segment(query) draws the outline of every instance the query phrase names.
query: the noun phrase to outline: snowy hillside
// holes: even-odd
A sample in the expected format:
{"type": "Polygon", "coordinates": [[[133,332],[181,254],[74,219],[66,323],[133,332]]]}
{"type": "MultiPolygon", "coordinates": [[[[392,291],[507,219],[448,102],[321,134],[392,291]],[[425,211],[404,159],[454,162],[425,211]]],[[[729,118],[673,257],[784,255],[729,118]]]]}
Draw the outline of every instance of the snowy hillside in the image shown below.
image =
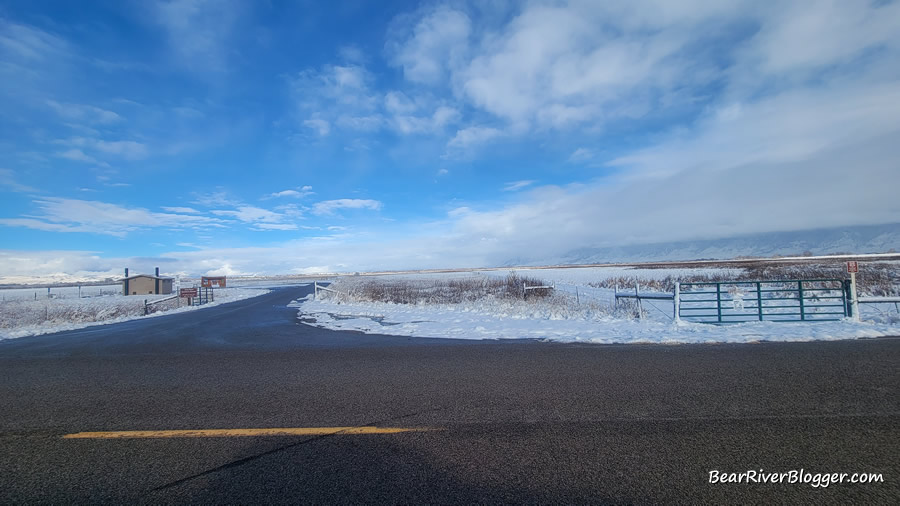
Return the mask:
{"type": "MultiPolygon", "coordinates": [[[[743,256],[764,257],[798,255],[807,252],[817,255],[844,253],[866,254],[900,251],[900,223],[896,224],[758,234],[711,240],[686,241],[667,243],[575,249],[558,259],[529,259],[521,264],[535,265],[544,264],[586,264],[591,263],[710,259],[730,259],[743,256]]],[[[515,265],[517,261],[511,261],[506,265],[515,265]]]]}

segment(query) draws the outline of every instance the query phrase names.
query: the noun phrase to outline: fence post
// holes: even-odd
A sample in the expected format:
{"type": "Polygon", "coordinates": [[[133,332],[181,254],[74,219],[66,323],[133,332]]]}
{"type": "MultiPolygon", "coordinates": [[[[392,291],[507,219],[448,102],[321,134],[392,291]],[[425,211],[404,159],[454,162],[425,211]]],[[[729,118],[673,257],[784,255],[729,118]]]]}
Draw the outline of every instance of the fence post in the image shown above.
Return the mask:
{"type": "Polygon", "coordinates": [[[761,292],[761,283],[757,281],[756,285],[757,291],[757,303],[758,315],[759,321],[763,321],[763,310],[761,292]]]}
{"type": "Polygon", "coordinates": [[[580,305],[580,300],[578,291],[578,287],[576,285],[576,304],[579,305],[580,305]]]}
{"type": "Polygon", "coordinates": [[[638,307],[638,315],[639,319],[643,319],[642,312],[642,304],[641,299],[639,296],[639,284],[636,279],[635,282],[635,296],[637,301],[638,307]]]}
{"type": "Polygon", "coordinates": [[[147,299],[145,299],[144,302],[144,314],[145,316],[148,315],[148,310],[147,299]]]}
{"type": "Polygon", "coordinates": [[[317,281],[314,281],[314,300],[317,300],[318,296],[318,285],[317,281]]]}
{"type": "Polygon", "coordinates": [[[527,289],[526,282],[523,282],[523,300],[526,299],[527,299],[527,289]]]}
{"type": "Polygon", "coordinates": [[[616,308],[618,304],[618,284],[616,283],[614,287],[614,304],[616,308]]]}
{"type": "Polygon", "coordinates": [[[722,321],[721,297],[721,283],[716,283],[717,310],[718,322],[721,323],[722,321]]]}
{"type": "Polygon", "coordinates": [[[676,281],[674,285],[674,298],[673,296],[674,304],[674,321],[679,324],[680,320],[680,282],[676,281]]]}
{"type": "Polygon", "coordinates": [[[856,277],[856,273],[850,273],[851,278],[850,283],[851,304],[853,316],[852,317],[854,321],[859,322],[860,318],[857,292],[856,277]]]}
{"type": "Polygon", "coordinates": [[[805,312],[804,295],[802,283],[802,280],[798,280],[798,293],[799,297],[800,315],[801,321],[805,321],[805,312]]]}

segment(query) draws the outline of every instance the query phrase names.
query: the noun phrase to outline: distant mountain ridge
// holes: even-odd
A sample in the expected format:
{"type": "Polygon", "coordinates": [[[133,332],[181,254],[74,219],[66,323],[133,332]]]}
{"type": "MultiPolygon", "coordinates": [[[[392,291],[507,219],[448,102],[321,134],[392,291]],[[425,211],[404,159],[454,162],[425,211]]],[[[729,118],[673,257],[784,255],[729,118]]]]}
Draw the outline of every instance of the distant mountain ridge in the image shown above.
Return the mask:
{"type": "Polygon", "coordinates": [[[742,257],[766,257],[800,255],[806,254],[821,255],[845,253],[862,254],[900,251],[900,223],[893,224],[834,228],[788,232],[763,233],[719,239],[686,241],[613,247],[581,248],[568,252],[560,258],[541,263],[568,264],[713,259],[721,260],[742,257]]]}

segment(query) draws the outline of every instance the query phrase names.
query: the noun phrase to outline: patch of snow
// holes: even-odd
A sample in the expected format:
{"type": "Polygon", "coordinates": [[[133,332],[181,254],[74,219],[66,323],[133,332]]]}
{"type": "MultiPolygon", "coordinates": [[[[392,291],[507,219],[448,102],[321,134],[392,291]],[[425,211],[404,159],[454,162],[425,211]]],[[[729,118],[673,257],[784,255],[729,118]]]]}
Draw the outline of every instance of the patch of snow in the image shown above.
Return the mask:
{"type": "MultiPolygon", "coordinates": [[[[298,317],[302,323],[327,329],[360,331],[365,333],[438,338],[471,339],[534,339],[548,341],[596,343],[741,343],[765,341],[806,341],[880,337],[900,334],[900,316],[896,310],[867,305],[862,308],[863,321],[858,323],[850,320],[794,323],[752,322],[717,326],[703,323],[675,322],[673,318],[673,302],[663,300],[644,300],[644,319],[628,318],[628,311],[614,308],[614,290],[589,287],[587,283],[610,278],[628,277],[662,279],[670,275],[699,274],[729,275],[728,269],[635,269],[602,267],[579,269],[516,269],[517,274],[541,279],[557,286],[552,297],[524,301],[489,297],[480,300],[453,304],[400,304],[338,300],[327,297],[316,301],[312,296],[296,301],[291,306],[299,308],[298,317]]],[[[460,276],[442,273],[425,275],[404,274],[403,278],[418,280],[460,276]]],[[[467,274],[462,276],[506,276],[505,272],[487,271],[467,274]]],[[[385,277],[394,280],[397,276],[385,277]]]]}
{"type": "Polygon", "coordinates": [[[792,323],[758,322],[718,326],[696,323],[676,323],[655,318],[637,320],[620,318],[588,312],[578,315],[544,307],[540,304],[483,302],[433,306],[374,303],[337,303],[320,300],[308,300],[299,305],[301,321],[309,325],[336,330],[353,330],[376,334],[440,338],[471,339],[533,339],[564,342],[611,343],[722,343],[772,341],[802,341],[881,337],[898,334],[898,327],[882,323],[841,321],[797,324],[792,323]]]}

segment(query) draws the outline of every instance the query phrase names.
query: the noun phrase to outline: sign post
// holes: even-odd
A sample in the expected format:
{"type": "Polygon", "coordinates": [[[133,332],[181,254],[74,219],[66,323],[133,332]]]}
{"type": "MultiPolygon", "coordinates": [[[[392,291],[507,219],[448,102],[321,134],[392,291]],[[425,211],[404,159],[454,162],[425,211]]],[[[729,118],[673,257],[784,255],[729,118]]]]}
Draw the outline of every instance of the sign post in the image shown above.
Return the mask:
{"type": "Polygon", "coordinates": [[[192,305],[193,298],[197,297],[198,293],[198,288],[194,287],[192,288],[181,288],[179,291],[179,298],[188,298],[188,306],[192,305]]]}
{"type": "Polygon", "coordinates": [[[857,293],[856,276],[858,272],[858,261],[847,261],[847,271],[850,275],[851,279],[850,293],[851,299],[852,317],[854,321],[860,321],[858,301],[857,293]]]}

